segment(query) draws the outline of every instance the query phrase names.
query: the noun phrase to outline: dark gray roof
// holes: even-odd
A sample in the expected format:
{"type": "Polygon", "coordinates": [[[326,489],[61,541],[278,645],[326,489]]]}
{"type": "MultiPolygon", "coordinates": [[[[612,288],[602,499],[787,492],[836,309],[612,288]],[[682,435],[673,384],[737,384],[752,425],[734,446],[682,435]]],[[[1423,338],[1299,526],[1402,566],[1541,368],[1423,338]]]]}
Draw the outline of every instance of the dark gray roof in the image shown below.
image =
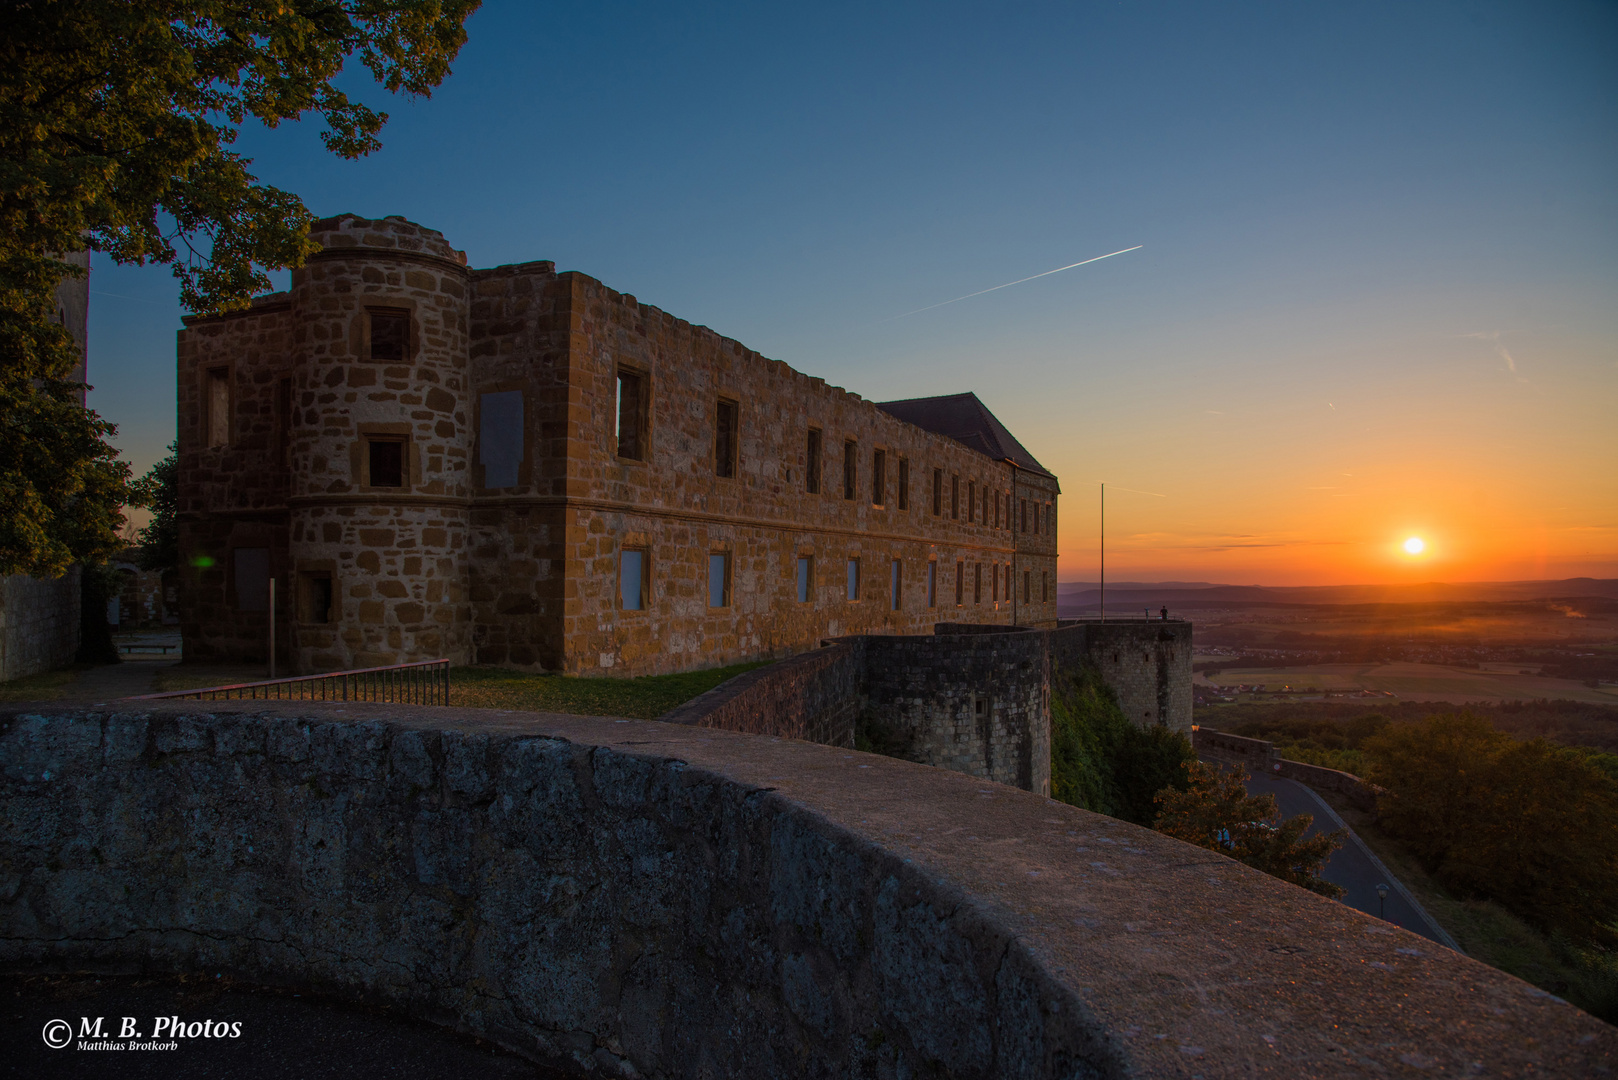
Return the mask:
{"type": "Polygon", "coordinates": [[[1010,460],[1022,469],[1055,479],[1018,441],[972,392],[960,394],[877,403],[877,407],[895,417],[931,432],[951,438],[995,460],[1010,460]]]}

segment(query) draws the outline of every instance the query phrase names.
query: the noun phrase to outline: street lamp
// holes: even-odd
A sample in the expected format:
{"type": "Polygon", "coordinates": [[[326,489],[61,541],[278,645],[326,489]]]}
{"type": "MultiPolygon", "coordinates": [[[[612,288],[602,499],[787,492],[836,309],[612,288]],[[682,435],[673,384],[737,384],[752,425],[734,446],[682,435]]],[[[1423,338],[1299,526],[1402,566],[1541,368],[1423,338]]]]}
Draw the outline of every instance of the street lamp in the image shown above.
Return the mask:
{"type": "Polygon", "coordinates": [[[1384,883],[1380,883],[1376,886],[1376,890],[1379,900],[1379,917],[1385,921],[1385,903],[1389,890],[1389,886],[1384,883]]]}

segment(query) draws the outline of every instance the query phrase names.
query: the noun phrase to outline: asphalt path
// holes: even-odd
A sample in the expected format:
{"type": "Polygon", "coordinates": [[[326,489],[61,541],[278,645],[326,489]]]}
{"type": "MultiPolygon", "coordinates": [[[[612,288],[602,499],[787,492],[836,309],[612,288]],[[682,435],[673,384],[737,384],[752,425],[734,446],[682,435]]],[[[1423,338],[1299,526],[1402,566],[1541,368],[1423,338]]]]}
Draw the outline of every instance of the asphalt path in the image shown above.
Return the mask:
{"type": "Polygon", "coordinates": [[[1457,947],[1399,882],[1314,790],[1299,782],[1276,776],[1260,774],[1251,777],[1246,786],[1251,795],[1271,794],[1275,796],[1284,819],[1303,813],[1311,814],[1314,819],[1306,837],[1340,828],[1348,831],[1348,841],[1332,855],[1323,868],[1321,877],[1346,889],[1340,902],[1452,948],[1457,947]],[[1387,884],[1388,892],[1384,902],[1377,894],[1377,884],[1387,884]]]}

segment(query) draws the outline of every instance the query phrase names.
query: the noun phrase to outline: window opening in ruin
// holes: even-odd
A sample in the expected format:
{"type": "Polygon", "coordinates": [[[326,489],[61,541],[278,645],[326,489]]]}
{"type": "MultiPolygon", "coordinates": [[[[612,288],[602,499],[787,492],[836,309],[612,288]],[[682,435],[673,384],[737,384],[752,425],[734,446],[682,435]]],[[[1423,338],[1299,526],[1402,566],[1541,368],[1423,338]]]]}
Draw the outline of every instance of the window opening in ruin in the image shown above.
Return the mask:
{"type": "Polygon", "coordinates": [[[965,565],[964,560],[957,562],[956,566],[955,583],[955,602],[958,607],[964,604],[964,597],[965,565]]]}
{"type": "Polygon", "coordinates": [[[735,402],[722,399],[717,403],[715,445],[715,474],[722,478],[735,478],[737,469],[739,422],[739,405],[735,402]]]}
{"type": "Polygon", "coordinates": [[[856,602],[859,598],[860,576],[860,566],[858,558],[848,558],[846,572],[846,597],[849,602],[856,602]]]}
{"type": "Polygon", "coordinates": [[[290,464],[291,430],[293,422],[292,408],[292,380],[289,376],[278,379],[276,401],[277,445],[277,454],[283,468],[290,464]]]}
{"type": "Polygon", "coordinates": [[[886,458],[885,451],[877,448],[873,453],[872,486],[872,506],[882,507],[886,501],[886,458]]]}
{"type": "Polygon", "coordinates": [[[981,604],[983,591],[982,586],[982,563],[974,563],[974,591],[973,600],[974,604],[981,604]]]}
{"type": "Polygon", "coordinates": [[[484,488],[512,487],[518,485],[518,472],[524,451],[523,396],[521,390],[480,394],[479,462],[484,468],[484,488]]]}
{"type": "Polygon", "coordinates": [[[901,606],[901,587],[902,577],[900,560],[895,559],[891,561],[890,578],[890,604],[891,610],[899,610],[901,606]]]}
{"type": "Polygon", "coordinates": [[[938,565],[936,561],[930,561],[928,565],[926,590],[927,588],[927,607],[931,609],[937,607],[937,573],[938,565]]]}
{"type": "Polygon", "coordinates": [[[731,603],[731,558],[727,552],[710,553],[709,560],[709,608],[722,608],[729,607],[731,603]]]}
{"type": "Polygon", "coordinates": [[[372,309],[367,312],[369,321],[369,360],[385,362],[404,362],[407,358],[410,315],[409,311],[389,309],[372,309]]]}
{"type": "Polygon", "coordinates": [[[810,494],[820,494],[822,485],[822,468],[823,446],[822,432],[818,429],[810,428],[807,435],[806,454],[806,491],[810,494]]]}
{"type": "Polygon", "coordinates": [[[645,609],[647,598],[648,558],[645,549],[623,549],[620,554],[619,585],[620,605],[625,610],[637,611],[645,609]]]}
{"type": "Polygon", "coordinates": [[[207,430],[207,445],[211,448],[227,446],[229,441],[230,401],[229,369],[220,367],[209,369],[207,373],[207,399],[206,408],[207,430]]]}
{"type": "Polygon", "coordinates": [[[262,547],[240,547],[233,550],[233,567],[237,609],[242,612],[262,612],[268,610],[269,576],[269,549],[262,547]]]}
{"type": "Polygon", "coordinates": [[[373,437],[367,439],[367,462],[368,466],[367,485],[373,487],[401,488],[405,486],[406,445],[404,439],[395,437],[373,437]]]}
{"type": "Polygon", "coordinates": [[[799,556],[797,560],[796,579],[798,603],[809,603],[811,599],[812,567],[812,556],[799,556]]]}
{"type": "Polygon", "coordinates": [[[1027,603],[1031,602],[1031,571],[1025,571],[1023,583],[1023,602],[1027,603]]]}
{"type": "Polygon", "coordinates": [[[645,376],[629,370],[620,368],[617,373],[617,400],[615,437],[618,457],[634,460],[645,460],[646,411],[645,376]]]}
{"type": "Polygon", "coordinates": [[[952,475],[951,482],[951,516],[953,520],[958,520],[960,516],[960,481],[958,475],[952,475]]]}
{"type": "Polygon", "coordinates": [[[327,624],[332,621],[334,589],[330,571],[304,571],[299,573],[298,612],[299,621],[306,624],[327,624]]]}
{"type": "Polygon", "coordinates": [[[932,502],[932,512],[934,516],[941,516],[942,504],[942,469],[935,469],[933,473],[932,502]]]}
{"type": "Polygon", "coordinates": [[[909,461],[905,458],[901,457],[898,462],[897,470],[898,474],[897,481],[898,485],[897,504],[900,511],[908,511],[909,501],[909,461]]]}
{"type": "Polygon", "coordinates": [[[1020,531],[1025,534],[1028,532],[1028,504],[1026,499],[1019,500],[1019,508],[1021,520],[1021,527],[1020,531]]]}
{"type": "Polygon", "coordinates": [[[844,466],[844,499],[849,501],[856,499],[857,485],[857,443],[848,439],[845,443],[844,466]]]}

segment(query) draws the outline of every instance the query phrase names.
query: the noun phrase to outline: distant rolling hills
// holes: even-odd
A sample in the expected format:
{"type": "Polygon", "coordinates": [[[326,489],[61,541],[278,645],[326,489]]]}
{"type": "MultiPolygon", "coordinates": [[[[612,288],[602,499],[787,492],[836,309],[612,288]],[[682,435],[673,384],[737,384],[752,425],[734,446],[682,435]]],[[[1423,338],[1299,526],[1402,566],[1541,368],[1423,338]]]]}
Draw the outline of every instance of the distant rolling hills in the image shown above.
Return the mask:
{"type": "MultiPolygon", "coordinates": [[[[1130,582],[1108,583],[1104,592],[1108,611],[1180,605],[1200,607],[1262,605],[1319,605],[1488,601],[1501,602],[1587,597],[1618,598],[1618,579],[1572,578],[1568,579],[1503,582],[1427,583],[1404,585],[1366,585],[1278,587],[1231,585],[1195,582],[1130,582]]],[[[1066,582],[1058,584],[1058,615],[1073,614],[1084,608],[1095,609],[1102,597],[1096,582],[1066,582]]]]}

